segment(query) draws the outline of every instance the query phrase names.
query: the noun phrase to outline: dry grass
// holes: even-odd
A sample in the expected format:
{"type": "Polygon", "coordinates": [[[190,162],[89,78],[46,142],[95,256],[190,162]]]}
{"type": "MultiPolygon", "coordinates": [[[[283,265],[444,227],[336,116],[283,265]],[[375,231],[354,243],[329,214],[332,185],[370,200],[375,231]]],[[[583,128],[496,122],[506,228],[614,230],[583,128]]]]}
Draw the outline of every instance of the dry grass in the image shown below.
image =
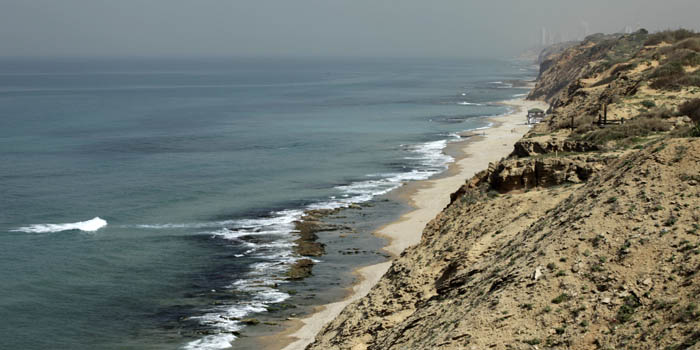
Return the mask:
{"type": "Polygon", "coordinates": [[[587,132],[593,131],[596,127],[594,123],[597,119],[596,117],[592,116],[584,116],[575,121],[575,126],[574,133],[579,134],[583,134],[587,132]]]}
{"type": "MultiPolygon", "coordinates": [[[[670,32],[660,36],[666,38],[664,41],[672,43],[678,41],[675,45],[659,48],[656,54],[665,56],[663,64],[654,70],[649,77],[654,80],[651,85],[654,89],[662,89],[673,90],[685,86],[700,86],[700,73],[697,71],[691,72],[687,72],[684,67],[695,67],[700,65],[700,35],[689,31],[681,31],[677,35],[670,32]],[[665,41],[667,40],[676,40],[674,41],[665,41]]],[[[655,34],[655,35],[665,33],[665,32],[655,34]]]]}
{"type": "Polygon", "coordinates": [[[650,34],[644,44],[646,46],[652,46],[660,44],[664,42],[669,43],[674,43],[686,39],[699,36],[694,31],[683,29],[679,29],[677,30],[668,30],[650,34]]]}
{"type": "Polygon", "coordinates": [[[700,52],[700,37],[696,36],[696,37],[686,39],[674,45],[677,49],[684,49],[693,51],[698,52],[700,52]]]}
{"type": "Polygon", "coordinates": [[[625,123],[625,124],[606,127],[601,129],[597,129],[582,136],[582,139],[593,142],[597,144],[605,144],[612,141],[622,140],[635,137],[642,137],[647,136],[655,132],[663,132],[671,130],[671,125],[661,118],[640,116],[625,123]]]}

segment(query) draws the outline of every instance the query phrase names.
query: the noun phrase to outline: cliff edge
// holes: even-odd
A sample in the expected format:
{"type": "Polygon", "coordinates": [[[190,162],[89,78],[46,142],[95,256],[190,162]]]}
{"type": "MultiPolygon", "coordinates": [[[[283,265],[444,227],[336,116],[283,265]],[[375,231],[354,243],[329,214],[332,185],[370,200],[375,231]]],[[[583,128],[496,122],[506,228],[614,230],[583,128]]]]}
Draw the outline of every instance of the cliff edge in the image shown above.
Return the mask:
{"type": "Polygon", "coordinates": [[[700,177],[700,35],[682,30],[652,34],[642,31],[628,35],[595,35],[544,60],[540,77],[529,98],[548,100],[553,106],[546,118],[517,143],[511,155],[468,180],[451,197],[451,204],[425,227],[420,243],[404,251],[369,294],[348,306],[335,320],[325,326],[308,349],[620,349],[698,349],[700,343],[700,177]]]}

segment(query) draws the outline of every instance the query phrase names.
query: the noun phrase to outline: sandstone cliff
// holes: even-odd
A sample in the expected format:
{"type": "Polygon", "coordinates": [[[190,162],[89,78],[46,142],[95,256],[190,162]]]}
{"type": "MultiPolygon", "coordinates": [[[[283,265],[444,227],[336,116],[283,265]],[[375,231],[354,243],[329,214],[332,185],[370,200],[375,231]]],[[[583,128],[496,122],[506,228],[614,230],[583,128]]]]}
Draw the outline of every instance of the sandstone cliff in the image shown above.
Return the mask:
{"type": "Polygon", "coordinates": [[[700,36],[685,31],[651,34],[641,31],[631,35],[595,36],[544,61],[540,80],[530,96],[553,102],[553,112],[517,144],[511,156],[476,175],[453,194],[451,204],[426,226],[420,243],[404,252],[367,296],[347,307],[334,321],[325,326],[309,349],[672,349],[697,349],[700,345],[700,138],[696,137],[700,110],[700,85],[694,80],[700,60],[692,60],[700,51],[700,36]],[[606,103],[610,119],[627,119],[623,125],[597,125],[596,116],[606,103]],[[658,70],[676,63],[682,56],[681,71],[666,76],[658,70]]]}

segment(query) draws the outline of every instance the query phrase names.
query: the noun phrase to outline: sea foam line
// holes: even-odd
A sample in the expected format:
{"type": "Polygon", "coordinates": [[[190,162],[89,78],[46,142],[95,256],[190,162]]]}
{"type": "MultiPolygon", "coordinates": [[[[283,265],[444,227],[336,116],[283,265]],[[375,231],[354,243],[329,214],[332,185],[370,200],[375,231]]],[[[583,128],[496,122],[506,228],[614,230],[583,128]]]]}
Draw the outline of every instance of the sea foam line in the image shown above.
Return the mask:
{"type": "MultiPolygon", "coordinates": [[[[242,300],[226,305],[215,306],[189,318],[217,333],[208,335],[188,343],[182,348],[188,350],[209,350],[230,348],[233,341],[237,338],[233,333],[239,331],[245,327],[240,319],[255,313],[267,312],[269,306],[287,300],[291,296],[275,287],[288,282],[284,277],[289,266],[301,258],[293,253],[294,225],[305,214],[302,209],[272,212],[270,217],[216,222],[223,227],[207,233],[220,238],[244,243],[248,249],[244,255],[261,260],[249,266],[251,270],[244,276],[240,276],[224,288],[228,291],[242,293],[252,296],[247,300],[242,300]],[[268,241],[252,243],[241,240],[242,237],[255,235],[271,237],[268,241]]],[[[207,224],[177,224],[177,227],[184,227],[198,226],[207,224]]],[[[158,228],[169,227],[167,225],[157,225],[158,228]]]]}
{"type": "MultiPolygon", "coordinates": [[[[385,194],[411,181],[424,180],[444,171],[455,159],[443,152],[449,142],[458,141],[461,137],[453,132],[449,138],[412,145],[400,145],[408,153],[404,158],[414,164],[414,169],[402,172],[368,175],[369,179],[335,187],[341,195],[332,196],[327,200],[309,205],[303,209],[287,210],[271,213],[270,217],[265,218],[186,224],[141,225],[140,228],[207,228],[219,225],[220,229],[208,233],[221,238],[243,243],[249,248],[244,255],[259,258],[263,261],[251,265],[251,270],[247,275],[235,280],[226,288],[233,291],[246,292],[251,295],[251,299],[205,310],[199,315],[193,315],[189,319],[198,321],[200,325],[205,326],[218,332],[190,342],[183,347],[187,350],[208,350],[229,348],[236,337],[233,333],[239,331],[246,326],[239,320],[252,314],[267,311],[268,306],[289,299],[289,295],[279,290],[276,286],[287,282],[283,276],[290,265],[299,259],[293,252],[294,222],[301,219],[307,209],[332,209],[348,207],[352,204],[367,202],[378,196],[385,194]],[[249,243],[240,238],[254,235],[266,235],[276,237],[273,241],[264,243],[249,243]]],[[[470,129],[465,131],[489,129],[494,124],[490,123],[484,127],[470,129]]]]}
{"type": "Polygon", "coordinates": [[[78,230],[86,232],[93,232],[107,226],[107,222],[99,217],[96,217],[90,220],[80,222],[57,224],[35,224],[11,230],[13,232],[38,233],[51,233],[72,230],[78,230]]]}

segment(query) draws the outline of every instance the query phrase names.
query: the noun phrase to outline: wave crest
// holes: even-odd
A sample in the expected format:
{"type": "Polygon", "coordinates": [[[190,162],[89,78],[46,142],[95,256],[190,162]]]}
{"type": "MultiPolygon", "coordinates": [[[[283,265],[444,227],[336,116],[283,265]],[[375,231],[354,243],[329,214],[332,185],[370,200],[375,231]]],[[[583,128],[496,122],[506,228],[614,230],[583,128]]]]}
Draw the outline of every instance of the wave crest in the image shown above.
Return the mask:
{"type": "Polygon", "coordinates": [[[22,227],[12,230],[14,232],[37,233],[51,233],[72,230],[78,230],[86,232],[94,232],[106,226],[108,222],[98,217],[93,218],[93,219],[85,221],[72,223],[54,224],[36,224],[22,227]]]}

